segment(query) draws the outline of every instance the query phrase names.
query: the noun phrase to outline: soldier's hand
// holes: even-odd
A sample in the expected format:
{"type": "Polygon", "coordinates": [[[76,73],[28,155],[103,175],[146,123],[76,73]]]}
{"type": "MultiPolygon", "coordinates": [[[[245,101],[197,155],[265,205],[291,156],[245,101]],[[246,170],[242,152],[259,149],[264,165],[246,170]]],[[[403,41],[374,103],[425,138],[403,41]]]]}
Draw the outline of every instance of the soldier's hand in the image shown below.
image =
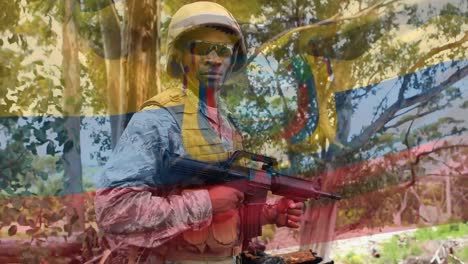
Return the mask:
{"type": "Polygon", "coordinates": [[[282,198],[275,204],[277,213],[276,221],[276,225],[280,227],[285,226],[292,228],[298,228],[300,225],[301,217],[303,213],[303,209],[304,205],[302,202],[296,202],[290,199],[282,198]]]}
{"type": "Polygon", "coordinates": [[[234,188],[227,186],[222,185],[218,185],[209,188],[208,190],[211,200],[213,213],[221,213],[226,212],[239,207],[241,205],[244,198],[244,194],[238,190],[234,188]]]}

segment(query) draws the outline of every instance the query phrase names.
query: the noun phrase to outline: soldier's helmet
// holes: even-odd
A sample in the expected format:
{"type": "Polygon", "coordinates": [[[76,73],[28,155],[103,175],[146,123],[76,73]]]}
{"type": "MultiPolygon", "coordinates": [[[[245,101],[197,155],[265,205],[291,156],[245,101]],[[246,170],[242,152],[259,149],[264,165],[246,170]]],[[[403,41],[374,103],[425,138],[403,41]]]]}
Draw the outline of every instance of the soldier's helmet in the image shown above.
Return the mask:
{"type": "Polygon", "coordinates": [[[244,37],[238,23],[229,11],[222,6],[216,3],[203,1],[200,1],[182,6],[173,16],[169,25],[167,40],[167,62],[166,69],[169,75],[173,77],[179,77],[181,73],[181,68],[176,55],[176,44],[180,37],[185,33],[196,28],[206,26],[210,26],[228,29],[234,33],[238,39],[236,46],[235,58],[233,58],[232,72],[239,71],[244,65],[246,61],[246,47],[244,37]]]}

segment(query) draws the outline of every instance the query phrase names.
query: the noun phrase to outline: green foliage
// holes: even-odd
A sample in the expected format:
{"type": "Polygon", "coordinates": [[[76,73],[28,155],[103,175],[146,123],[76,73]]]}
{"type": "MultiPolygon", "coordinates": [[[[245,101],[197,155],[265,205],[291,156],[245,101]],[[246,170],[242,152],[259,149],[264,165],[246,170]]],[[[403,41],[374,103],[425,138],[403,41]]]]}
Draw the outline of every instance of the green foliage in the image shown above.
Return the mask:
{"type": "Polygon", "coordinates": [[[18,0],[12,0],[10,1],[2,1],[0,4],[0,21],[3,21],[0,25],[0,32],[11,29],[11,27],[15,26],[17,23],[19,19],[20,13],[20,1],[18,0]]]}
{"type": "MultiPolygon", "coordinates": [[[[0,98],[0,224],[2,228],[1,236],[25,240],[17,247],[22,249],[22,258],[17,262],[36,263],[54,259],[53,252],[46,250],[48,242],[53,240],[58,241],[66,240],[81,224],[76,213],[69,210],[70,202],[59,196],[64,187],[64,169],[61,157],[65,151],[69,151],[74,145],[69,141],[64,118],[60,117],[62,113],[64,82],[61,68],[63,64],[64,51],[60,49],[62,30],[62,1],[47,0],[43,1],[19,1],[14,0],[0,2],[0,17],[2,21],[0,28],[0,98]],[[41,250],[35,250],[38,245],[41,250]]],[[[82,79],[82,90],[87,91],[92,89],[87,72],[91,71],[84,63],[75,68],[82,79]]],[[[95,223],[92,195],[84,194],[83,198],[86,220],[95,223]]],[[[90,99],[86,99],[82,105],[93,105],[90,99]]],[[[98,97],[97,93],[88,93],[89,97],[98,97]]],[[[85,186],[91,189],[91,184],[85,181],[85,186]]]]}
{"type": "MultiPolygon", "coordinates": [[[[244,1],[242,3],[226,0],[216,0],[211,2],[217,3],[223,6],[233,13],[234,17],[241,23],[246,23],[253,17],[258,16],[261,10],[262,6],[262,0],[244,1]]],[[[189,3],[196,2],[196,0],[179,0],[175,1],[163,1],[163,11],[170,17],[182,6],[189,3]]]]}
{"type": "Polygon", "coordinates": [[[468,101],[464,101],[461,106],[462,109],[464,109],[468,108],[468,101]]]}
{"type": "MultiPolygon", "coordinates": [[[[393,151],[401,151],[409,123],[419,124],[426,119],[432,121],[421,127],[415,126],[408,135],[409,148],[445,136],[464,132],[466,124],[455,117],[440,116],[441,112],[451,107],[451,103],[459,105],[455,110],[468,108],[459,88],[452,86],[444,87],[432,96],[422,96],[443,80],[435,80],[436,71],[447,71],[445,64],[434,70],[422,69],[446,55],[449,59],[466,58],[466,45],[459,45],[427,57],[440,46],[460,40],[467,21],[465,12],[455,2],[426,9],[420,5],[408,5],[399,3],[383,4],[367,13],[365,9],[374,6],[375,1],[287,0],[270,1],[258,0],[244,2],[220,0],[215,1],[227,7],[241,23],[247,38],[250,51],[265,44],[266,49],[254,54],[249,53],[250,66],[230,83],[224,96],[230,110],[236,114],[246,135],[245,145],[253,152],[269,151],[290,165],[287,172],[311,177],[393,151]],[[295,55],[331,59],[336,79],[336,88],[322,85],[324,76],[311,71],[317,79],[317,92],[323,93],[317,103],[328,111],[335,101],[328,99],[338,91],[372,84],[391,78],[399,78],[392,89],[406,98],[415,98],[409,106],[392,111],[392,103],[384,97],[367,122],[369,127],[382,117],[388,117],[356,143],[347,141],[351,124],[348,117],[376,91],[371,87],[354,106],[348,97],[342,103],[350,106],[337,114],[312,112],[313,116],[320,115],[320,120],[339,120],[338,144],[325,140],[323,130],[315,136],[296,143],[281,136],[298,113],[299,98],[297,81],[287,68],[295,55]],[[417,28],[426,34],[402,39],[401,35],[417,28]],[[349,18],[310,26],[316,22],[341,17],[349,18]],[[417,74],[410,72],[408,77],[401,77],[411,68],[422,70],[417,74]],[[402,111],[406,111],[394,127],[390,127],[402,111]]],[[[59,157],[81,146],[72,141],[64,128],[66,119],[49,117],[62,114],[64,83],[60,50],[61,31],[64,24],[64,1],[9,0],[0,2],[0,117],[0,195],[5,198],[0,207],[2,214],[2,225],[8,226],[8,235],[19,237],[18,226],[28,226],[27,237],[37,241],[47,236],[67,235],[72,229],[77,217],[62,211],[63,203],[50,200],[24,201],[14,200],[19,196],[55,196],[63,190],[63,164],[59,157]],[[40,115],[29,119],[6,116],[26,116],[40,115]],[[40,225],[38,219],[42,219],[51,226],[40,225]],[[67,217],[74,221],[59,222],[67,217]]],[[[347,200],[341,201],[343,210],[338,211],[340,225],[358,225],[363,218],[372,218],[366,225],[373,226],[392,224],[392,214],[401,204],[403,193],[392,193],[388,188],[408,180],[409,165],[385,157],[382,163],[374,167],[365,163],[349,175],[363,175],[360,179],[347,178],[339,190],[347,200]],[[376,194],[369,199],[363,196],[368,193],[376,194]]],[[[106,63],[103,59],[103,38],[99,16],[100,0],[87,0],[74,11],[78,24],[80,61],[75,74],[79,74],[82,98],[74,101],[89,113],[104,113],[108,102],[105,90],[107,86],[106,63]]],[[[420,239],[437,239],[467,233],[466,224],[455,227],[437,227],[437,234],[421,230],[415,235],[420,239]]],[[[420,254],[420,249],[416,245],[400,248],[392,239],[383,249],[389,257],[387,264],[405,255],[420,254]]],[[[110,135],[96,132],[91,135],[99,150],[93,157],[102,163],[107,158],[102,155],[110,146],[110,135]]],[[[465,156],[451,153],[434,153],[432,160],[460,159],[455,171],[465,171],[465,156]]],[[[162,17],[168,19],[182,5],[193,0],[164,1],[162,17]]],[[[435,195],[419,192],[424,203],[434,205],[444,199],[440,187],[429,190],[435,195]]],[[[402,216],[403,220],[414,219],[420,201],[410,194],[407,208],[402,216]]],[[[361,255],[348,255],[350,263],[361,263],[365,260],[361,255]]],[[[178,84],[163,74],[162,81],[164,86],[171,87],[178,84]]],[[[453,184],[454,193],[463,193],[463,183],[453,184]]],[[[264,231],[265,240],[271,238],[275,231],[273,227],[264,231]]],[[[92,183],[84,180],[85,190],[93,189],[92,183]]],[[[422,174],[426,166],[423,160],[417,169],[422,174]]],[[[454,212],[464,205],[454,200],[454,212]]],[[[167,31],[168,21],[163,21],[161,33],[167,31]]],[[[122,25],[121,14],[117,14],[119,21],[117,27],[122,25]]],[[[25,258],[34,259],[26,250],[25,258]]],[[[122,48],[128,43],[115,43],[122,48]]],[[[351,140],[359,140],[359,134],[351,140]]]]}
{"type": "MultiPolygon", "coordinates": [[[[372,261],[372,263],[380,263],[384,264],[391,263],[399,263],[410,256],[420,256],[429,252],[424,252],[420,245],[427,241],[444,241],[451,238],[464,237],[468,234],[468,223],[454,223],[452,224],[443,225],[435,227],[425,228],[418,229],[413,235],[394,235],[389,241],[385,241],[380,244],[380,249],[379,250],[381,257],[372,261]]],[[[456,249],[455,254],[461,258],[466,257],[466,247],[460,251],[456,249]]]]}
{"type": "Polygon", "coordinates": [[[415,238],[417,241],[438,240],[438,241],[445,240],[449,238],[453,238],[466,236],[468,233],[468,223],[452,223],[454,224],[449,224],[428,228],[424,228],[418,229],[415,233],[415,238]]]}
{"type": "Polygon", "coordinates": [[[393,263],[397,264],[398,262],[406,257],[407,253],[407,246],[401,247],[398,242],[398,238],[394,235],[391,240],[387,242],[381,244],[382,251],[381,256],[379,260],[380,263],[389,263],[387,264],[393,263]]]}
{"type": "Polygon", "coordinates": [[[411,243],[408,248],[408,256],[419,256],[423,254],[423,250],[416,244],[418,243],[411,243]]]}
{"type": "Polygon", "coordinates": [[[468,247],[465,246],[460,252],[457,252],[454,254],[458,257],[463,261],[468,261],[468,247]]]}
{"type": "Polygon", "coordinates": [[[338,262],[336,263],[351,264],[363,264],[368,263],[368,258],[366,255],[362,254],[358,254],[353,251],[351,251],[346,254],[347,255],[341,256],[337,256],[334,260],[338,262]]]}

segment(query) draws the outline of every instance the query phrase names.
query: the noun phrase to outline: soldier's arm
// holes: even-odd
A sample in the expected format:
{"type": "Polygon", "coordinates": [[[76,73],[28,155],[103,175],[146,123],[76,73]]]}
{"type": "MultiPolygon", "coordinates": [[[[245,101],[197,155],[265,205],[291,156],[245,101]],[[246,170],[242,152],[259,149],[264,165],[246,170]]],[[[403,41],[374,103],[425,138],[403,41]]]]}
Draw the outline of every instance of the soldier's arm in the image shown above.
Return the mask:
{"type": "Polygon", "coordinates": [[[158,171],[163,152],[168,147],[169,139],[165,128],[174,124],[169,113],[164,109],[139,112],[135,114],[122,136],[104,170],[100,178],[100,189],[96,192],[95,207],[97,220],[101,228],[106,234],[127,244],[142,247],[156,247],[171,239],[185,230],[201,228],[210,224],[212,215],[212,208],[208,191],[204,190],[197,190],[185,191],[180,194],[163,197],[157,195],[160,182],[158,171]]]}

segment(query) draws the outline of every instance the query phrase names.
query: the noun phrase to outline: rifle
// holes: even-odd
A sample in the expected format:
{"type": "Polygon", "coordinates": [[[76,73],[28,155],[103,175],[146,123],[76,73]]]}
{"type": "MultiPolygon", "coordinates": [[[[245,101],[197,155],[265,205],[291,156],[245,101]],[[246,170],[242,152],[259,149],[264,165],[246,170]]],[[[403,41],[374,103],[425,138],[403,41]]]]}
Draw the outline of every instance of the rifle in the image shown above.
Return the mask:
{"type": "Polygon", "coordinates": [[[268,191],[298,202],[302,202],[312,198],[317,199],[324,197],[336,200],[342,199],[337,195],[316,190],[313,186],[312,181],[296,177],[281,174],[276,171],[277,163],[276,159],[269,157],[244,151],[236,151],[227,161],[210,163],[182,157],[166,152],[163,156],[163,164],[161,170],[163,176],[162,181],[163,186],[173,187],[190,188],[218,184],[223,184],[231,186],[238,189],[244,193],[244,206],[240,207],[241,229],[243,241],[243,250],[247,249],[251,239],[262,234],[261,218],[262,208],[266,202],[268,191]],[[235,165],[235,162],[242,158],[247,158],[253,161],[263,163],[261,170],[235,165]]]}

